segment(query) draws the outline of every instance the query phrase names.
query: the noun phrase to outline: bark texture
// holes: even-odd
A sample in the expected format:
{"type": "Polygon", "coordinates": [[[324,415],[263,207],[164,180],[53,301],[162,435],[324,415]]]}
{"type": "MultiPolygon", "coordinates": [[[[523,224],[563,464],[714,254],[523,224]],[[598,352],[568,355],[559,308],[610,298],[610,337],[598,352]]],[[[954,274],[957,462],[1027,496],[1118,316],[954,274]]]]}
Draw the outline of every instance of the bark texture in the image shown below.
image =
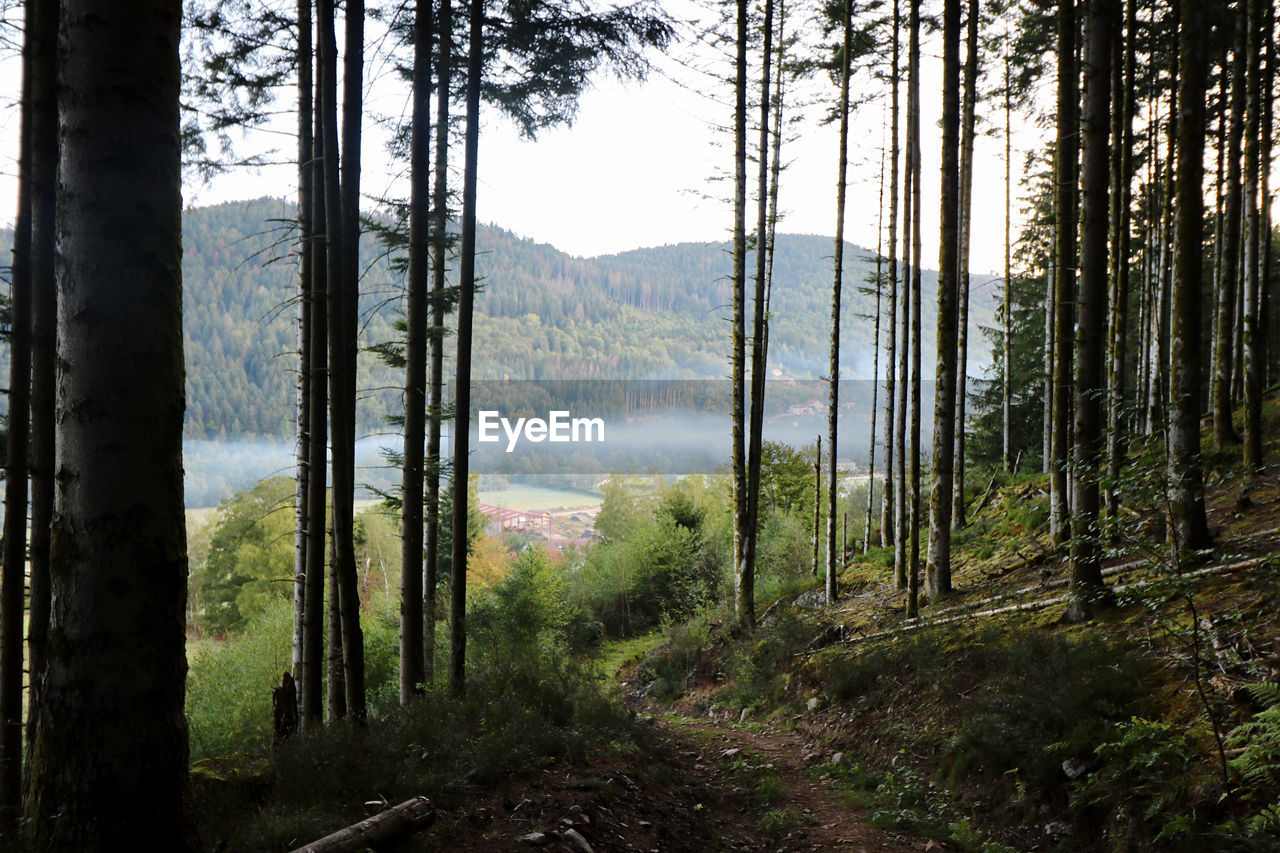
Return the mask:
{"type": "Polygon", "coordinates": [[[179,99],[179,34],[182,5],[176,0],[149,0],[124,6],[100,0],[69,0],[62,5],[59,115],[62,146],[59,171],[57,440],[59,472],[51,560],[53,606],[34,751],[32,788],[26,809],[35,849],[95,851],[117,849],[122,838],[137,849],[185,851],[196,847],[189,810],[187,729],[184,721],[186,553],[181,451],[184,398],[182,319],[179,99]]]}

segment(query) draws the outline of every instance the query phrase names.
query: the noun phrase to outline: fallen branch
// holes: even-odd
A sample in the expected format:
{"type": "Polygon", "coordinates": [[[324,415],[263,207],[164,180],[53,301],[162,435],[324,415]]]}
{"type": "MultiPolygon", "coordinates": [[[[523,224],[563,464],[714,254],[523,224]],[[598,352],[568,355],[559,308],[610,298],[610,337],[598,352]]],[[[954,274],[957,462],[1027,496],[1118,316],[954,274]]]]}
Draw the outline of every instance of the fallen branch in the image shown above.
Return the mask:
{"type": "Polygon", "coordinates": [[[353,853],[382,845],[425,829],[435,822],[436,812],[426,797],[418,796],[373,816],[309,844],[295,849],[292,853],[353,853]]]}

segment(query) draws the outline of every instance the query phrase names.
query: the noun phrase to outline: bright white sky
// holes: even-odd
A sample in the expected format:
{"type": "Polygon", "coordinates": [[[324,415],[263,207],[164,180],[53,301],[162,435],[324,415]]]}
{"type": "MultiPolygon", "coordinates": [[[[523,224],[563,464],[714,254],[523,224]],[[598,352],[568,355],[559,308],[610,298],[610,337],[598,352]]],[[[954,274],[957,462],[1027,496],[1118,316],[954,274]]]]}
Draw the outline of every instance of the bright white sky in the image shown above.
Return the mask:
{"type": "MultiPolygon", "coordinates": [[[[729,186],[707,180],[730,166],[726,135],[713,126],[728,119],[727,109],[703,93],[715,86],[668,57],[657,57],[658,71],[643,83],[602,80],[583,97],[574,126],[546,132],[536,141],[525,141],[503,117],[486,111],[481,124],[479,218],[578,256],[590,256],[667,243],[726,240],[732,220],[728,205],[704,196],[727,197],[729,186]]],[[[782,232],[834,234],[836,127],[821,127],[811,116],[784,146],[784,160],[791,162],[781,182],[782,232]]],[[[879,171],[886,113],[882,98],[862,106],[853,117],[850,152],[850,186],[846,234],[856,244],[875,249],[879,171]]],[[[1000,128],[979,139],[975,164],[972,269],[977,275],[1003,268],[1004,152],[1000,128]]],[[[940,76],[935,47],[926,40],[923,73],[923,236],[925,265],[937,266],[939,147],[937,134],[940,76]]],[[[296,169],[282,165],[220,177],[210,186],[189,186],[184,194],[189,205],[269,195],[292,198],[296,185],[296,169]]],[[[11,57],[0,64],[0,222],[13,219],[5,210],[16,198],[14,179],[18,114],[14,101],[20,71],[11,57]]],[[[368,196],[405,192],[392,177],[379,126],[367,120],[363,187],[368,196]]],[[[400,84],[379,82],[370,87],[369,111],[398,116],[408,110],[408,94],[400,84]]],[[[1041,146],[1035,131],[1022,121],[1015,128],[1015,170],[1022,162],[1021,149],[1041,146]]],[[[243,143],[243,152],[263,144],[289,151],[293,146],[279,134],[262,134],[243,143]]],[[[805,95],[835,99],[837,89],[825,80],[808,83],[805,95]]],[[[865,96],[884,87],[864,74],[852,87],[865,96]]],[[[292,116],[284,116],[280,128],[287,132],[292,116]]],[[[996,73],[997,58],[990,59],[990,73],[996,73]]]]}

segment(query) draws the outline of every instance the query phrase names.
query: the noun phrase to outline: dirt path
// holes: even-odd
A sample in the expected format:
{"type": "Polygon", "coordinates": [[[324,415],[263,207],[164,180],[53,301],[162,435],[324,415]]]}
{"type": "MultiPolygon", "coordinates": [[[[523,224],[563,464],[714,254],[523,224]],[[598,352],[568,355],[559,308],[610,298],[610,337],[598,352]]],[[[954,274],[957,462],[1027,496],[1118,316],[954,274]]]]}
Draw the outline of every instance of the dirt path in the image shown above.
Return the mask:
{"type": "Polygon", "coordinates": [[[801,762],[815,751],[797,734],[780,731],[754,731],[734,726],[720,727],[706,721],[657,715],[643,723],[639,747],[626,753],[515,775],[495,789],[490,788],[452,804],[443,803],[435,827],[413,839],[412,850],[453,851],[510,851],[533,850],[585,852],[578,838],[596,852],[675,853],[679,851],[842,851],[860,853],[913,849],[862,822],[865,811],[843,803],[831,782],[807,776],[801,762]]]}
{"type": "Polygon", "coordinates": [[[661,723],[678,736],[681,731],[692,733],[704,743],[699,758],[707,754],[746,763],[776,779],[781,789],[776,803],[770,803],[770,812],[781,811],[795,819],[795,827],[786,830],[762,849],[785,851],[902,851],[914,848],[863,822],[866,809],[852,805],[841,796],[834,783],[813,772],[831,761],[832,755],[794,731],[734,725],[720,726],[695,718],[668,718],[661,723]]]}

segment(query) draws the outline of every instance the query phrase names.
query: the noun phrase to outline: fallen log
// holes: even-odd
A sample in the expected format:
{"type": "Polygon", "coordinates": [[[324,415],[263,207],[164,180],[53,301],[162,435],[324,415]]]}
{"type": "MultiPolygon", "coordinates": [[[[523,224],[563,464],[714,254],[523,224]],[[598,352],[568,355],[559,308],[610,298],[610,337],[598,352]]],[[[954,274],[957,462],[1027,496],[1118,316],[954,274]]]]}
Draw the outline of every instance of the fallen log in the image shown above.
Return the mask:
{"type": "Polygon", "coordinates": [[[436,812],[426,797],[418,796],[304,846],[295,849],[292,853],[353,853],[384,845],[427,828],[434,823],[436,812]]]}

